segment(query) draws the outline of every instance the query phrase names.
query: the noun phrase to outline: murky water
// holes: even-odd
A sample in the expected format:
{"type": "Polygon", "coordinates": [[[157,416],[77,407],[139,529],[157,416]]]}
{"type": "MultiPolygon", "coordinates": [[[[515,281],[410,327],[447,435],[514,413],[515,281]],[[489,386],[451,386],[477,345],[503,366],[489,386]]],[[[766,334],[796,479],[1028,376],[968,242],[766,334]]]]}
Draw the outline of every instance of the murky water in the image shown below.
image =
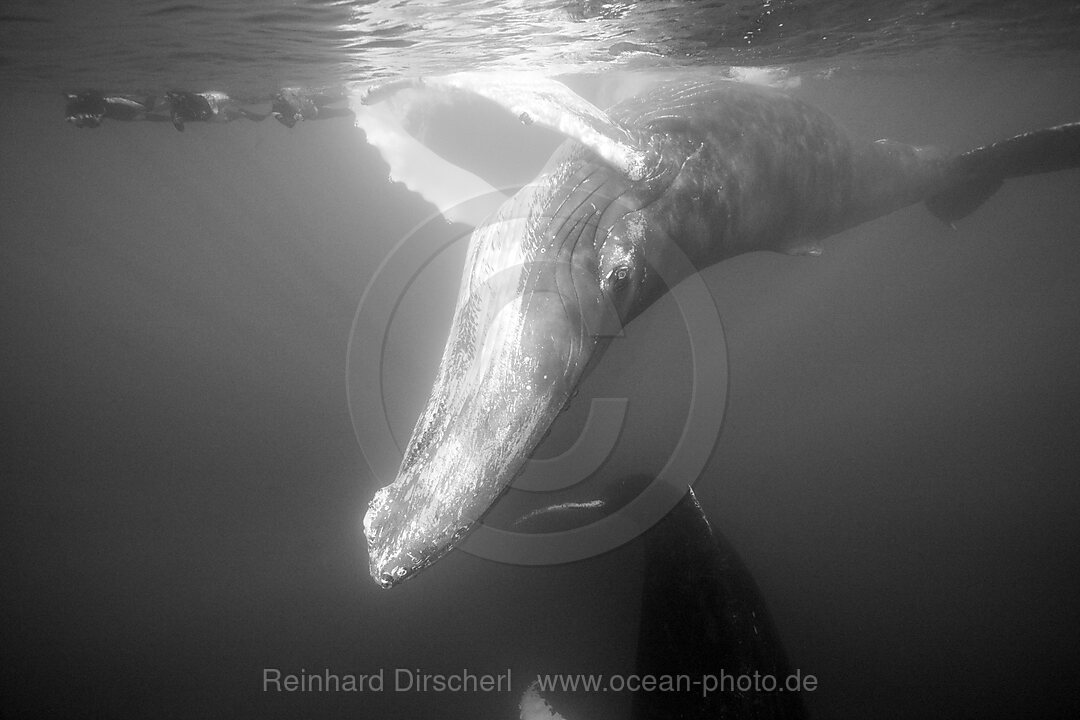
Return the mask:
{"type": "MultiPolygon", "coordinates": [[[[853,133],[963,150],[1024,131],[1080,119],[1076,3],[965,2],[300,3],[6,3],[0,15],[0,281],[3,510],[0,715],[285,717],[515,717],[519,696],[535,672],[625,673],[633,670],[641,580],[639,550],[633,545],[577,564],[516,568],[456,552],[401,588],[383,592],[369,580],[359,518],[377,483],[355,443],[344,383],[353,315],[366,285],[395,244],[433,216],[431,205],[387,179],[389,169],[346,118],[285,128],[275,122],[211,124],[118,123],[82,131],[64,123],[61,91],[90,89],[136,94],[215,89],[262,104],[280,86],[339,87],[451,70],[524,68],[562,74],[598,101],[612,72],[779,66],[801,82],[791,91],[828,112],[853,133]],[[383,692],[323,694],[264,691],[264,669],[387,675],[383,692]],[[394,692],[391,679],[397,670],[513,674],[513,693],[394,692]]],[[[1064,715],[1079,662],[1075,584],[1080,558],[1080,376],[1075,369],[1080,342],[1080,178],[1072,171],[1012,181],[953,232],[917,206],[832,238],[820,258],[745,255],[703,273],[725,326],[731,376],[724,427],[697,488],[707,511],[744,557],[775,616],[793,666],[820,678],[806,704],[815,718],[1064,715]]],[[[663,301],[630,326],[554,429],[545,453],[574,441],[593,397],[628,398],[628,422],[604,474],[655,473],[679,437],[691,394],[688,342],[676,305],[663,301]]],[[[406,436],[428,393],[459,282],[462,228],[435,223],[424,229],[432,246],[448,245],[405,298],[386,339],[385,410],[398,437],[406,436]]],[[[506,186],[538,172],[555,140],[483,116],[440,126],[458,161],[506,186]]],[[[567,697],[568,720],[622,716],[628,697],[567,697]]]]}

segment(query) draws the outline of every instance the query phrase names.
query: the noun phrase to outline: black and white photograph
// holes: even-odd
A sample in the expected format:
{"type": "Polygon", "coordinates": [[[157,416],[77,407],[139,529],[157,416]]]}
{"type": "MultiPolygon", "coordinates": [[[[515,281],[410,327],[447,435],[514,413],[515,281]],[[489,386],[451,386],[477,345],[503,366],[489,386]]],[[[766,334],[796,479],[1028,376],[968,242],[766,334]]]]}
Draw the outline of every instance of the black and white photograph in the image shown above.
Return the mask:
{"type": "Polygon", "coordinates": [[[0,6],[0,717],[7,718],[429,718],[440,720],[749,720],[1075,717],[1080,653],[1080,2],[995,0],[639,0],[219,0],[8,0],[0,6]]]}

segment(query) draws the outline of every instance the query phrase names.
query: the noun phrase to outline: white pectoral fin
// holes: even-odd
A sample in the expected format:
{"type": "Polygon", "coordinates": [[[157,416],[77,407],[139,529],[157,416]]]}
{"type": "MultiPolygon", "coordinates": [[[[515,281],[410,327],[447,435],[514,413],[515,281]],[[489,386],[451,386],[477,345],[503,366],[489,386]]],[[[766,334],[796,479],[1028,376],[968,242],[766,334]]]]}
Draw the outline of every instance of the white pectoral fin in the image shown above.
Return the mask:
{"type": "Polygon", "coordinates": [[[350,108],[355,113],[355,125],[364,131],[368,142],[376,148],[389,167],[391,180],[401,183],[433,204],[448,221],[477,225],[503,203],[507,197],[481,178],[447,161],[406,132],[391,105],[365,105],[357,94],[349,97],[350,108]]]}
{"type": "Polygon", "coordinates": [[[537,73],[519,72],[466,72],[411,80],[399,80],[370,89],[361,101],[368,105],[377,105],[403,91],[440,94],[451,97],[455,94],[482,97],[505,109],[524,123],[548,128],[585,145],[612,166],[626,173],[631,179],[638,180],[645,176],[651,164],[649,148],[625,128],[611,119],[605,112],[578,95],[561,82],[537,73]]]}

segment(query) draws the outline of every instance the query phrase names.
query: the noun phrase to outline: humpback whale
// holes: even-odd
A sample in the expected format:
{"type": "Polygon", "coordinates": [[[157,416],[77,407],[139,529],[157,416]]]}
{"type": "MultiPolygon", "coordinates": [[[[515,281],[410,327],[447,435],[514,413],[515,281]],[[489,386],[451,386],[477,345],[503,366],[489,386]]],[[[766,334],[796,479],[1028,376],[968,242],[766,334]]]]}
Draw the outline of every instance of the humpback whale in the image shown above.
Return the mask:
{"type": "Polygon", "coordinates": [[[1080,122],[1036,131],[955,156],[894,141],[861,142],[852,138],[824,112],[783,91],[726,80],[692,80],[665,84],[601,111],[555,80],[525,75],[464,73],[392,83],[370,90],[364,101],[373,105],[402,92],[489,99],[524,122],[553,129],[566,137],[534,183],[520,190],[473,231],[451,330],[430,397],[410,437],[396,480],[375,493],[364,519],[372,578],[390,588],[435,561],[464,538],[515,477],[610,340],[610,327],[625,325],[690,273],[751,250],[813,254],[822,238],[919,202],[950,225],[973,211],[1008,178],[1080,166],[1080,122]]]}

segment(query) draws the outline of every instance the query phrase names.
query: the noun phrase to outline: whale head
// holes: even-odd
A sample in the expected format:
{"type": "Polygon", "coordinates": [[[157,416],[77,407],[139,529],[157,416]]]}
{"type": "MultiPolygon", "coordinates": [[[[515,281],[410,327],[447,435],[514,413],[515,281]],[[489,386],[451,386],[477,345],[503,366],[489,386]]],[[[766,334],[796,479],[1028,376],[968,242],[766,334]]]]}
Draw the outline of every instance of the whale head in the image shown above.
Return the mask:
{"type": "Polygon", "coordinates": [[[655,183],[635,183],[571,142],[554,156],[536,184],[524,188],[472,233],[452,327],[430,397],[415,427],[395,481],[375,494],[364,520],[372,577],[382,586],[391,587],[439,558],[472,528],[516,476],[610,339],[637,312],[658,282],[645,259],[645,221],[640,210],[656,193],[655,183]]]}

